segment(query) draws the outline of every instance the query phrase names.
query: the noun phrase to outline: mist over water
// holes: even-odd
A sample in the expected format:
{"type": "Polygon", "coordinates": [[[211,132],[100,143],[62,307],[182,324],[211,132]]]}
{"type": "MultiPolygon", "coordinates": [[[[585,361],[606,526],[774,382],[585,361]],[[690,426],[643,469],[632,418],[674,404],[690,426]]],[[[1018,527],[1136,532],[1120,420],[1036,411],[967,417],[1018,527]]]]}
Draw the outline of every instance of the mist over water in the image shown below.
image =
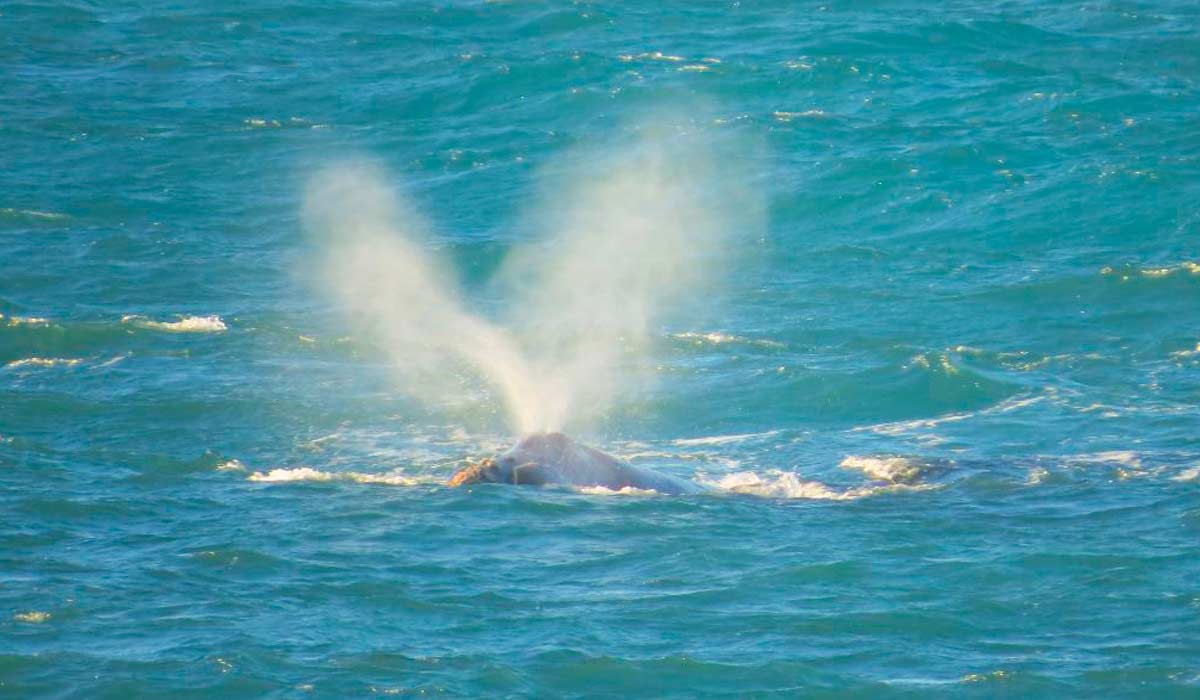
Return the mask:
{"type": "Polygon", "coordinates": [[[396,367],[399,388],[434,406],[444,406],[447,392],[462,392],[464,375],[483,383],[502,405],[509,427],[519,434],[584,426],[606,412],[623,388],[654,381],[648,365],[658,326],[682,307],[697,309],[716,293],[740,242],[757,235],[763,223],[763,201],[719,147],[688,134],[658,128],[640,130],[636,138],[590,150],[572,149],[568,162],[586,165],[556,169],[522,219],[533,235],[512,249],[489,286],[489,292],[500,295],[499,313],[489,317],[472,304],[452,267],[432,250],[435,224],[406,199],[382,166],[360,161],[330,166],[312,178],[305,197],[304,220],[318,241],[324,284],[362,332],[384,348],[396,367]]]}

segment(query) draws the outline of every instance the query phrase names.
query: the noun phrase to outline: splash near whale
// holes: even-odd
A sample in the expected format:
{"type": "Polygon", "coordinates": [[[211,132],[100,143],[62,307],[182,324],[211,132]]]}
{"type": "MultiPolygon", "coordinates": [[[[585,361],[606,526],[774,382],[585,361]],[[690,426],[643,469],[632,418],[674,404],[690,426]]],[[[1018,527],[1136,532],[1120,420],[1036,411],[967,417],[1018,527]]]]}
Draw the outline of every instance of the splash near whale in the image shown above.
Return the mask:
{"type": "Polygon", "coordinates": [[[449,481],[449,486],[461,486],[479,483],[497,483],[539,486],[601,487],[612,490],[635,489],[670,495],[685,495],[706,492],[705,488],[697,483],[645,468],[631,465],[603,452],[580,444],[560,433],[538,433],[525,436],[511,449],[497,456],[469,466],[455,474],[449,481]]]}

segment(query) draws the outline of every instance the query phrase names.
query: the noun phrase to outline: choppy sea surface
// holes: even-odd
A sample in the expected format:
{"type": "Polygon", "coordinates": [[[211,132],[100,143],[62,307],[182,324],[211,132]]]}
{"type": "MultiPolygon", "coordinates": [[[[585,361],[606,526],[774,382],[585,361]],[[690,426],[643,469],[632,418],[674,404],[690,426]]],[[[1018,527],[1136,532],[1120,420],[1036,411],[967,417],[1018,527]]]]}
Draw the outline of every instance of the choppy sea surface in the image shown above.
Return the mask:
{"type": "Polygon", "coordinates": [[[9,2],[0,11],[0,697],[213,697],[1200,697],[1200,11],[1193,2],[630,3],[271,1],[233,4],[124,2],[9,2]],[[489,309],[486,280],[508,251],[529,241],[522,216],[566,153],[647,126],[751,143],[736,170],[765,198],[766,227],[742,242],[708,311],[663,318],[646,357],[656,380],[621,397],[578,438],[634,462],[712,486],[702,497],[441,484],[466,459],[500,451],[514,440],[490,392],[464,380],[463,411],[413,400],[384,351],[305,278],[313,256],[300,221],[305,180],[325,163],[354,154],[379,161],[435,225],[424,245],[449,257],[478,309],[489,309]]]}

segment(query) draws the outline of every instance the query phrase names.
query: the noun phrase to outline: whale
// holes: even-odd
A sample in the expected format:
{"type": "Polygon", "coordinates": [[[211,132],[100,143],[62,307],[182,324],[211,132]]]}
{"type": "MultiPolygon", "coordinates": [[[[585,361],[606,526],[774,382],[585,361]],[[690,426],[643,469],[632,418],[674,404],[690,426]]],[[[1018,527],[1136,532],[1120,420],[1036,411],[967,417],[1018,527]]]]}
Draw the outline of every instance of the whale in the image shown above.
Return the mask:
{"type": "Polygon", "coordinates": [[[526,434],[512,448],[498,455],[467,466],[452,476],[447,485],[454,487],[485,483],[537,486],[598,487],[614,490],[630,488],[670,495],[698,494],[707,490],[700,484],[643,467],[634,466],[601,451],[581,444],[558,432],[526,434]]]}

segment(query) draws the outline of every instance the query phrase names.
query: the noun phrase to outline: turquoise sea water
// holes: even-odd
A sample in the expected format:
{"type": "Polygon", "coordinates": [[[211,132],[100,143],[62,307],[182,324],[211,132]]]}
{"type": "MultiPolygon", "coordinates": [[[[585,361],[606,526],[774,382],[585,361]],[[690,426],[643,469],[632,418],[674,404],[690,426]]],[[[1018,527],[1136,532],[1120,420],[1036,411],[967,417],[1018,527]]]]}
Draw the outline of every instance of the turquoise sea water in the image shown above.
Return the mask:
{"type": "Polygon", "coordinates": [[[0,15],[0,697],[173,697],[1200,697],[1200,11],[1190,2],[718,3],[248,3],[238,9],[135,1],[4,4],[0,15]],[[373,158],[433,222],[421,244],[451,259],[475,308],[498,314],[485,281],[509,251],[529,244],[528,206],[578,151],[647,127],[704,141],[748,144],[729,173],[764,199],[764,228],[740,239],[716,296],[652,326],[653,346],[640,358],[657,380],[623,394],[577,437],[634,462],[713,485],[708,496],[664,497],[484,486],[462,491],[439,485],[466,459],[499,451],[514,439],[492,392],[467,379],[456,410],[413,399],[381,341],[355,326],[309,278],[315,254],[300,221],[305,182],[325,164],[349,156],[373,158]]]}

